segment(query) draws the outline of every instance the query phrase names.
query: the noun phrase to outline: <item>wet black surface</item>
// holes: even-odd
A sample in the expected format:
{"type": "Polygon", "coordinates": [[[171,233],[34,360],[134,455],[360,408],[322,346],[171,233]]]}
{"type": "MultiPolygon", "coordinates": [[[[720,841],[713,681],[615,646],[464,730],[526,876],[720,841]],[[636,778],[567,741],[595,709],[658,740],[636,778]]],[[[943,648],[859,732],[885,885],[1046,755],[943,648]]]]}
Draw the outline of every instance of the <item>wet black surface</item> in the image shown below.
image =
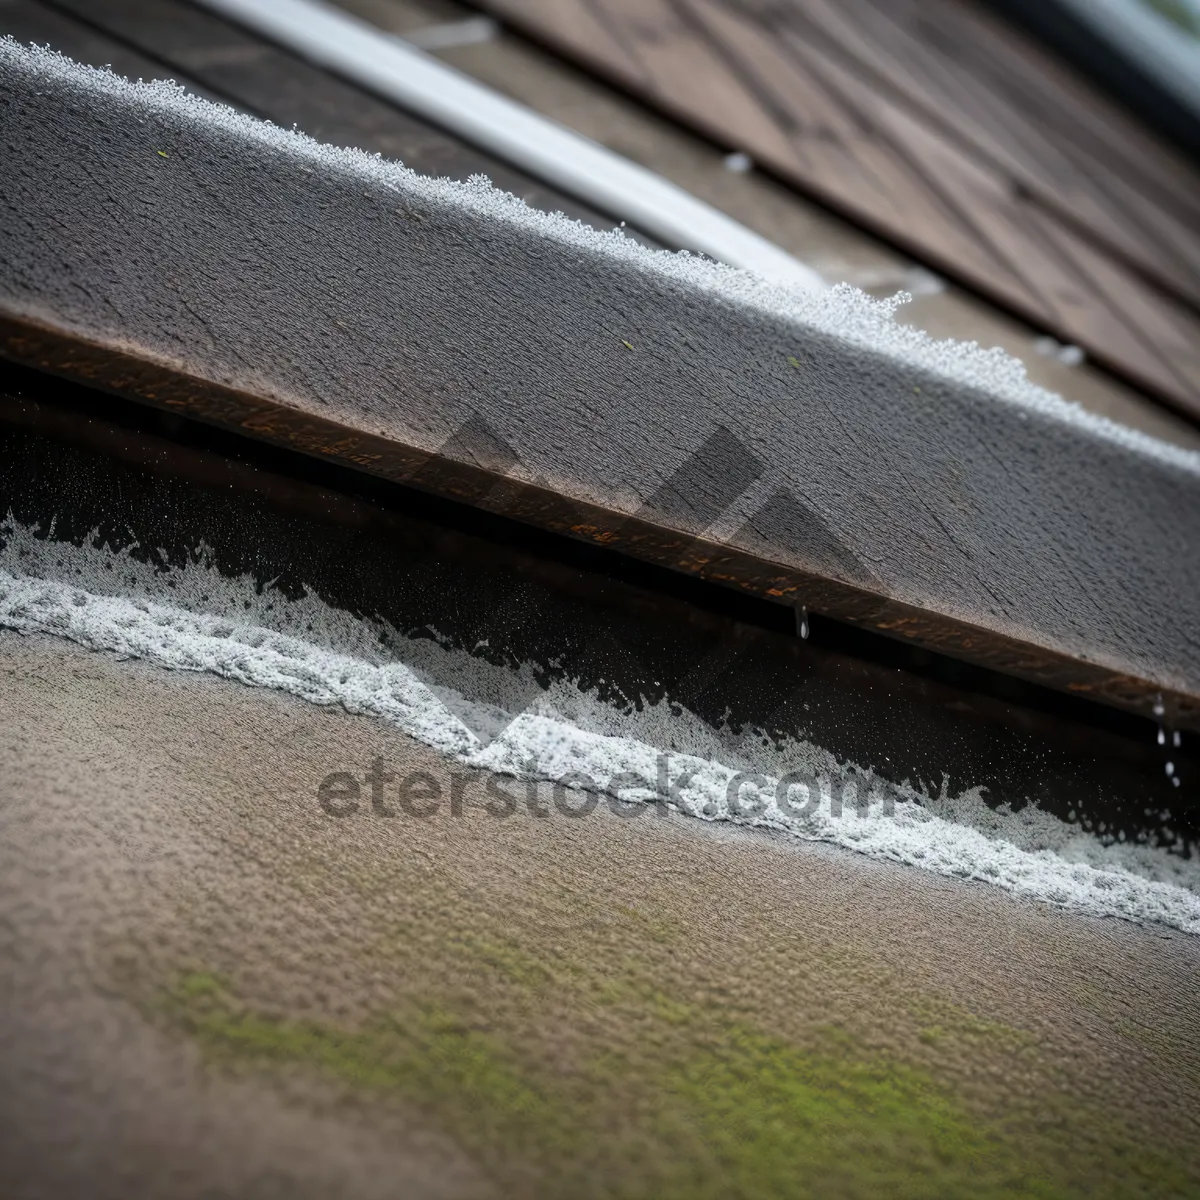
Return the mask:
{"type": "Polygon", "coordinates": [[[1200,833],[1195,739],[1185,733],[1182,747],[1158,746],[1154,723],[812,616],[810,638],[799,638],[791,611],[742,594],[410,490],[23,370],[0,365],[0,509],[47,536],[79,543],[90,537],[166,569],[188,562],[202,542],[221,573],[250,576],[295,598],[308,588],[333,607],[381,621],[402,637],[433,637],[495,664],[531,664],[540,687],[565,678],[616,703],[651,704],[666,698],[685,705],[716,729],[760,728],[771,738],[802,737],[898,783],[908,780],[935,794],[982,785],[989,804],[1019,807],[1031,802],[1106,838],[1173,845],[1190,854],[1200,833]],[[1178,787],[1164,773],[1168,759],[1176,768],[1178,787]]]}

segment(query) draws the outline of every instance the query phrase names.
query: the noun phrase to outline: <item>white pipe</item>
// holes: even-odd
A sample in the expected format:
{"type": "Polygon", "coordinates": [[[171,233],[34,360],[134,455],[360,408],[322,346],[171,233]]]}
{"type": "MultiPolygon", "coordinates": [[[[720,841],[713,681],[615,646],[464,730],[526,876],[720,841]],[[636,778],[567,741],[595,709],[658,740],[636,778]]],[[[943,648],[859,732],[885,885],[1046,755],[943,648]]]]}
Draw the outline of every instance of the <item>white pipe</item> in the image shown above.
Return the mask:
{"type": "Polygon", "coordinates": [[[424,26],[405,34],[402,41],[427,52],[464,46],[483,44],[496,39],[500,32],[498,22],[488,16],[478,16],[460,20],[424,26]]]}
{"type": "Polygon", "coordinates": [[[345,12],[312,0],[197,0],[204,7],[249,28],[310,61],[360,85],[541,180],[642,231],[669,247],[702,252],[725,263],[816,291],[824,286],[817,273],[765,238],[658,175],[506,97],[410,45],[345,12]]]}

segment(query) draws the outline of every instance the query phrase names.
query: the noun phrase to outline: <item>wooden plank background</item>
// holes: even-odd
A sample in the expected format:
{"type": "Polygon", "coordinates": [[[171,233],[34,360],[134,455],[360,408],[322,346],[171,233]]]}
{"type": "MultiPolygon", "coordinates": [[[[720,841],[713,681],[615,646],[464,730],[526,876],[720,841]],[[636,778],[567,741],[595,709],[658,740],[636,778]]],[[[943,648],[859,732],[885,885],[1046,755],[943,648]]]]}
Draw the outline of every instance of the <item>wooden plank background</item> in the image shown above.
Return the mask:
{"type": "Polygon", "coordinates": [[[475,0],[480,6],[729,148],[750,154],[759,164],[944,273],[1064,340],[1079,345],[1108,368],[1193,416],[1200,416],[1200,171],[1032,41],[971,0],[475,0]]]}

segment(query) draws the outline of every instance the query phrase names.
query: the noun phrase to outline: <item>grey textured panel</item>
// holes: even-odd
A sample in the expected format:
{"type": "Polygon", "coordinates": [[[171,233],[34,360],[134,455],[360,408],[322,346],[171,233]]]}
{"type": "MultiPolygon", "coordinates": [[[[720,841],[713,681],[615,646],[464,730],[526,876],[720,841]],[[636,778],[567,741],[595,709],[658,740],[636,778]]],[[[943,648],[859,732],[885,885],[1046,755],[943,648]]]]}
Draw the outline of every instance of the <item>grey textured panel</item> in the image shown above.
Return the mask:
{"type": "Polygon", "coordinates": [[[1161,689],[1178,724],[1200,720],[1200,472],[1182,453],[1164,454],[1054,412],[992,395],[915,364],[689,284],[687,278],[512,217],[485,215],[478,206],[282,136],[262,139],[186,106],[54,71],[0,48],[0,348],[6,355],[431,489],[1042,681],[1147,712],[1161,689]]]}
{"type": "MultiPolygon", "coordinates": [[[[565,213],[604,229],[617,222],[376,97],[306,63],[274,45],[191,5],[168,0],[56,0],[56,12],[33,0],[0,0],[0,33],[11,32],[18,40],[49,46],[92,66],[111,63],[116,71],[131,78],[176,78],[198,94],[218,99],[289,129],[295,124],[321,141],[381,153],[425,174],[463,179],[480,172],[536,208],[565,213]]],[[[655,245],[644,234],[637,239],[655,245]]]]}

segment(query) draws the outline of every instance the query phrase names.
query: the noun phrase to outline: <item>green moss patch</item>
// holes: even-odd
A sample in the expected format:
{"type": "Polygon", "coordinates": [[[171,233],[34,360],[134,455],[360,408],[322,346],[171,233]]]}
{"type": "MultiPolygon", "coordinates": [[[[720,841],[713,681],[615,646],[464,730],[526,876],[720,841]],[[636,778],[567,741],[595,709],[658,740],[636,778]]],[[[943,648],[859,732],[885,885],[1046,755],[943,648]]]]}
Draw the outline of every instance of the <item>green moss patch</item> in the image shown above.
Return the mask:
{"type": "MultiPolygon", "coordinates": [[[[343,1084],[350,1092],[393,1101],[459,1142],[506,1195],[592,1197],[949,1197],[1186,1195],[1187,1179],[1160,1157],[1112,1139],[1108,1162],[1096,1161],[1093,1142],[1087,1169],[1054,1151],[1064,1132],[1034,1141],[974,1115],[927,1072],[864,1049],[846,1031],[826,1026],[805,1046],[760,1031],[744,1020],[724,1018],[630,982],[611,1001],[629,1020],[596,1024],[577,1034],[573,1053],[550,1058],[538,1051],[535,1028],[490,1019],[469,1004],[410,1002],[353,1030],[329,1022],[282,1019],[252,1009],[211,972],[183,976],[164,997],[165,1011],[219,1060],[300,1065],[343,1084]]],[[[570,987],[522,951],[485,941],[462,947],[518,989],[570,987]]],[[[958,1014],[965,1036],[1008,1037],[968,1018],[958,1014]]]]}

